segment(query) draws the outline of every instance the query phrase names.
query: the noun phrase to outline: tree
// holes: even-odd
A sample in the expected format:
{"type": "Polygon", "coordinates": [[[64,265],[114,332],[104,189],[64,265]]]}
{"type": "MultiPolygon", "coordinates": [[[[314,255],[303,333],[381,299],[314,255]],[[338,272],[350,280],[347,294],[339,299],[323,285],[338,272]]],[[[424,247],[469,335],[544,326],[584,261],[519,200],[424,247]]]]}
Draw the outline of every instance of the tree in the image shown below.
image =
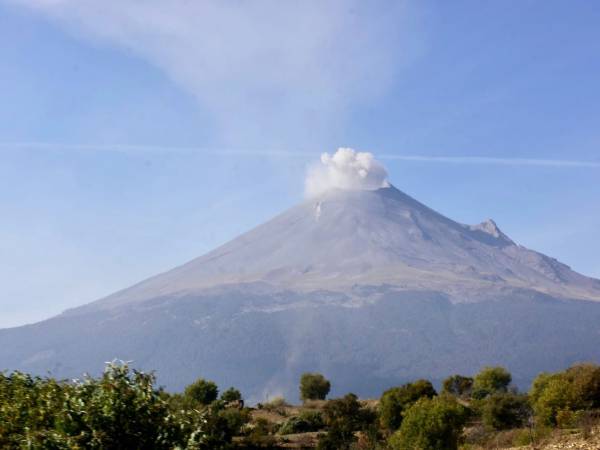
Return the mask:
{"type": "Polygon", "coordinates": [[[82,380],[67,382],[38,378],[16,372],[8,376],[0,375],[0,448],[62,449],[71,448],[134,449],[170,449],[181,444],[184,439],[161,392],[154,387],[155,376],[130,369],[126,364],[116,362],[108,364],[101,378],[86,377],[82,380]]]}
{"type": "Polygon", "coordinates": [[[463,427],[466,422],[468,414],[466,408],[459,404],[454,398],[446,396],[431,398],[423,397],[409,408],[399,430],[394,433],[388,442],[393,450],[456,450],[463,427]]]}
{"type": "Polygon", "coordinates": [[[389,389],[383,393],[379,403],[380,422],[381,426],[389,431],[396,431],[400,426],[403,419],[403,413],[413,404],[419,399],[424,397],[431,398],[435,396],[436,392],[431,383],[427,380],[416,380],[418,381],[389,389]]]}
{"type": "Polygon", "coordinates": [[[330,383],[322,374],[316,373],[305,373],[301,376],[300,383],[300,396],[302,400],[324,400],[329,392],[331,387],[330,383]]]}
{"type": "Polygon", "coordinates": [[[208,405],[218,398],[218,387],[214,382],[200,378],[185,388],[184,393],[184,398],[193,404],[204,405],[208,405]]]}
{"type": "Polygon", "coordinates": [[[580,364],[571,367],[565,371],[552,374],[542,373],[534,380],[530,393],[531,402],[536,416],[541,422],[550,425],[557,425],[561,417],[560,422],[567,423],[567,418],[572,418],[574,412],[600,408],[600,366],[593,364],[580,364]]]}
{"type": "Polygon", "coordinates": [[[571,387],[572,398],[577,409],[596,409],[600,408],[600,366],[590,363],[578,364],[571,367],[565,371],[565,377],[568,381],[571,387]]]}
{"type": "Polygon", "coordinates": [[[233,387],[232,387],[224,391],[221,395],[221,400],[225,401],[226,402],[233,402],[242,400],[242,397],[241,392],[233,387]]]}
{"type": "Polygon", "coordinates": [[[531,415],[531,409],[526,396],[508,392],[504,393],[498,392],[488,396],[484,399],[481,409],[483,423],[489,428],[500,430],[515,428],[522,426],[531,415]]]}
{"type": "Polygon", "coordinates": [[[447,378],[443,382],[443,387],[442,392],[447,393],[454,395],[458,397],[465,397],[470,395],[474,381],[472,377],[467,377],[456,374],[447,378]]]}
{"type": "Polygon", "coordinates": [[[350,393],[342,398],[331,400],[327,402],[323,409],[323,417],[329,431],[319,439],[318,449],[323,450],[342,450],[349,449],[356,440],[355,432],[361,430],[366,430],[373,425],[376,419],[375,412],[361,405],[356,395],[350,393]]]}
{"type": "Polygon", "coordinates": [[[506,392],[512,380],[512,376],[507,370],[502,367],[485,367],[481,372],[476,375],[473,382],[472,393],[473,398],[478,399],[482,399],[489,395],[498,392],[506,392]]]}

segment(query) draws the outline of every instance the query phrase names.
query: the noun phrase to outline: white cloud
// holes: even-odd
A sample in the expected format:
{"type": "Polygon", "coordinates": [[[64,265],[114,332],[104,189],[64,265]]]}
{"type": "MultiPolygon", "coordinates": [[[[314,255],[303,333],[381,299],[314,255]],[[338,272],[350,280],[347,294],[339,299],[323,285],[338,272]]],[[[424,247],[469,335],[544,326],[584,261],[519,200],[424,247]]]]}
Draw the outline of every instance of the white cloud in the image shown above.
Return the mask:
{"type": "Polygon", "coordinates": [[[321,156],[320,163],[310,168],[305,181],[305,191],[308,196],[315,196],[331,189],[362,190],[373,190],[389,186],[387,179],[388,174],[384,166],[376,160],[370,152],[358,152],[349,148],[340,148],[332,155],[324,152],[321,156]]]}
{"type": "Polygon", "coordinates": [[[415,15],[407,2],[363,2],[358,0],[304,1],[258,0],[253,1],[121,0],[3,0],[24,5],[47,15],[80,35],[126,48],[165,71],[173,80],[193,94],[213,115],[228,144],[257,143],[264,145],[290,144],[291,138],[302,138],[304,143],[312,137],[322,135],[343,122],[350,109],[379,96],[387,91],[402,65],[412,58],[418,45],[415,36],[415,15]]]}

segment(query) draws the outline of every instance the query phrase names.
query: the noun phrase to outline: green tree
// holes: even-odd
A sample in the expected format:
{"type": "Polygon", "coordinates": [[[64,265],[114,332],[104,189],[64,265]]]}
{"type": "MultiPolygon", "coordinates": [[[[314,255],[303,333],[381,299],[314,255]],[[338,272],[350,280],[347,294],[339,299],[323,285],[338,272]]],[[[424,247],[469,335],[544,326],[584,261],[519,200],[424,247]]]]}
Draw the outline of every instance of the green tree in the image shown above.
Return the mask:
{"type": "Polygon", "coordinates": [[[381,427],[389,431],[396,431],[400,426],[403,419],[403,413],[413,404],[419,399],[424,397],[431,398],[435,396],[436,392],[431,383],[427,380],[418,380],[412,383],[408,383],[398,387],[391,388],[384,392],[380,400],[379,407],[379,418],[381,427]]]}
{"type": "Polygon", "coordinates": [[[226,402],[231,402],[238,401],[242,400],[242,397],[241,392],[233,387],[231,387],[222,393],[220,399],[226,402]]]}
{"type": "Polygon", "coordinates": [[[203,405],[208,405],[217,399],[218,395],[218,387],[214,382],[200,378],[186,387],[184,391],[184,399],[188,401],[192,404],[203,405]]]}
{"type": "Polygon", "coordinates": [[[325,399],[331,388],[330,382],[321,374],[317,373],[305,373],[301,375],[300,384],[300,396],[302,400],[321,400],[325,399]]]}
{"type": "Polygon", "coordinates": [[[73,395],[67,397],[62,422],[72,435],[87,435],[86,443],[82,442],[84,447],[111,449],[129,448],[133,449],[156,448],[168,448],[172,447],[173,421],[166,402],[162,400],[159,392],[154,386],[155,378],[153,374],[148,374],[134,370],[132,372],[126,364],[112,363],[107,366],[102,377],[98,381],[88,377],[83,382],[76,385],[73,395]]]}
{"type": "Polygon", "coordinates": [[[531,409],[526,396],[508,392],[507,393],[497,392],[486,397],[481,408],[482,420],[485,425],[489,428],[500,430],[515,428],[522,426],[531,415],[531,409]]]}
{"type": "Polygon", "coordinates": [[[454,395],[458,397],[468,397],[471,393],[472,387],[474,381],[472,377],[467,377],[456,374],[447,378],[443,381],[443,385],[442,392],[447,393],[454,395]]]}
{"type": "MultiPolygon", "coordinates": [[[[56,449],[88,448],[107,449],[170,449],[182,443],[184,437],[160,391],[154,388],[154,375],[128,369],[127,364],[110,363],[99,380],[91,377],[69,382],[61,382],[51,379],[32,378],[28,375],[17,373],[7,376],[0,376],[0,448],[56,449]]],[[[201,436],[203,429],[195,427],[194,432],[201,436]]]]}
{"type": "Polygon", "coordinates": [[[446,396],[431,398],[422,398],[409,408],[399,430],[394,433],[389,440],[390,447],[394,450],[454,450],[458,448],[459,439],[468,416],[466,408],[459,404],[454,398],[446,396]]]}
{"type": "Polygon", "coordinates": [[[571,387],[573,401],[576,408],[582,410],[596,409],[600,408],[600,366],[590,363],[578,364],[573,366],[566,370],[565,376],[571,387]]]}
{"type": "Polygon", "coordinates": [[[486,367],[476,375],[473,382],[472,393],[473,398],[478,399],[482,399],[489,395],[498,392],[506,392],[512,380],[512,376],[507,370],[502,367],[486,367]]]}
{"type": "Polygon", "coordinates": [[[600,366],[593,364],[578,364],[564,371],[552,374],[542,373],[533,381],[530,393],[530,398],[535,414],[539,421],[547,425],[557,425],[561,416],[564,422],[567,417],[572,417],[574,412],[600,408],[600,366]]]}
{"type": "Polygon", "coordinates": [[[350,393],[342,398],[331,400],[327,402],[323,409],[323,417],[329,431],[319,439],[318,449],[323,450],[342,450],[349,449],[356,440],[355,431],[367,430],[375,423],[376,417],[376,413],[360,404],[356,395],[350,393]]]}

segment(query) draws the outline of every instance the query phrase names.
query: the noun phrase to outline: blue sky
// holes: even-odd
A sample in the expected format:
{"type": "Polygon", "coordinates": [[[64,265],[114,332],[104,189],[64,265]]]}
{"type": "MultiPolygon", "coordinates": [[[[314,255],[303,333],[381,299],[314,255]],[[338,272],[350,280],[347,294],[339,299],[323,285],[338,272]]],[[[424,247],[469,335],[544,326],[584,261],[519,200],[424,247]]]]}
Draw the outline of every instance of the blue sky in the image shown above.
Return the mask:
{"type": "Polygon", "coordinates": [[[600,5],[589,1],[328,2],[207,2],[109,0],[0,0],[0,284],[0,328],[39,320],[100,297],[199,255],[302,200],[306,169],[322,152],[345,146],[373,152],[387,167],[392,184],[459,222],[476,223],[490,217],[515,241],[561,260],[586,275],[600,276],[600,5]]]}

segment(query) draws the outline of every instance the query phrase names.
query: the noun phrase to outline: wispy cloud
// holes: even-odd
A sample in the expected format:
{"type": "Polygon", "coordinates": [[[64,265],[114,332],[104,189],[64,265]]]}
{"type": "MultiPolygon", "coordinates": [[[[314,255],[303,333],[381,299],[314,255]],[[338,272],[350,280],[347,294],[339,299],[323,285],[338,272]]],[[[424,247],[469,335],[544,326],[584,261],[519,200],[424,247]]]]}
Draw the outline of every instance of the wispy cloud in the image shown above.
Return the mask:
{"type": "MultiPolygon", "coordinates": [[[[221,156],[262,157],[313,159],[317,156],[322,154],[323,150],[307,149],[246,148],[238,147],[161,146],[121,144],[58,143],[48,142],[0,142],[0,149],[5,151],[24,150],[83,152],[110,152],[146,155],[157,154],[212,154],[221,156]]],[[[423,163],[469,165],[530,166],[540,166],[560,168],[600,168],[600,161],[526,158],[470,156],[439,156],[375,153],[378,159],[385,161],[397,160],[401,161],[423,163]]]]}
{"type": "Polygon", "coordinates": [[[47,16],[78,36],[124,48],[161,69],[174,81],[194,96],[211,113],[227,144],[256,143],[279,145],[298,137],[305,144],[313,137],[321,137],[344,121],[349,111],[386,93],[401,69],[418,51],[419,32],[412,2],[363,2],[359,0],[303,1],[258,0],[249,2],[162,0],[4,0],[25,6],[47,16]]]}
{"type": "Polygon", "coordinates": [[[496,157],[458,156],[443,157],[439,156],[403,155],[389,154],[379,154],[378,158],[382,160],[399,160],[411,162],[437,163],[460,164],[502,165],[515,166],[543,166],[563,168],[575,168],[579,167],[584,168],[600,168],[600,161],[572,160],[550,159],[514,158],[496,157]]]}
{"type": "Polygon", "coordinates": [[[263,156],[269,156],[286,158],[295,157],[303,158],[313,156],[320,152],[312,151],[249,148],[229,147],[169,146],[141,145],[129,144],[99,144],[77,143],[40,142],[36,141],[26,142],[0,142],[0,151],[30,150],[83,153],[90,152],[107,152],[145,155],[160,154],[174,154],[183,155],[206,154],[256,157],[263,156]]]}

